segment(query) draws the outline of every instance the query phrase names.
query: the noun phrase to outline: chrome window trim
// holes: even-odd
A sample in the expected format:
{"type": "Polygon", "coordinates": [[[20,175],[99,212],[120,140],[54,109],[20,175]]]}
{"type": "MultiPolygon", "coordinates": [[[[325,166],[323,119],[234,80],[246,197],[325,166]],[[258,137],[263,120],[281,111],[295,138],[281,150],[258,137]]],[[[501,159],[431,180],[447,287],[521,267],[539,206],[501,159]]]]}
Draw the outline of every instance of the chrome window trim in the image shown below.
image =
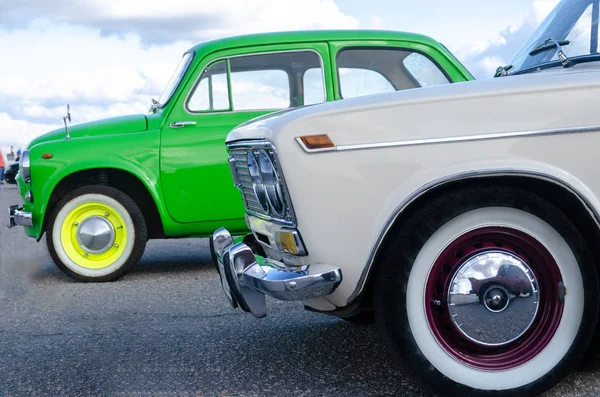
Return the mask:
{"type": "Polygon", "coordinates": [[[19,162],[19,170],[18,172],[25,183],[31,183],[31,167],[30,154],[30,150],[23,150],[19,162]]]}
{"type": "Polygon", "coordinates": [[[182,58],[187,54],[191,54],[190,58],[181,77],[175,86],[168,99],[163,103],[159,103],[156,109],[163,109],[170,103],[178,89],[180,88],[185,79],[196,56],[196,52],[194,50],[190,50],[183,53],[182,58]]]}
{"type": "Polygon", "coordinates": [[[598,228],[600,228],[600,213],[580,191],[567,183],[556,176],[537,171],[520,170],[510,169],[491,169],[493,170],[473,171],[468,171],[444,177],[430,182],[422,186],[402,201],[388,218],[384,226],[379,234],[375,244],[371,250],[368,259],[357,284],[356,288],[347,300],[348,305],[362,292],[364,288],[377,254],[385,237],[388,233],[390,228],[394,225],[396,220],[404,211],[407,208],[420,197],[433,189],[449,183],[463,180],[480,178],[484,177],[515,176],[529,177],[547,181],[559,186],[566,190],[578,198],[592,216],[598,228]]]}
{"type": "MultiPolygon", "coordinates": [[[[305,52],[312,52],[316,54],[319,60],[323,84],[324,101],[320,103],[324,103],[327,102],[327,88],[324,63],[321,55],[316,49],[305,48],[307,49],[282,50],[258,52],[219,57],[209,61],[202,69],[203,69],[202,73],[199,73],[192,87],[189,91],[184,102],[184,110],[191,115],[218,114],[238,113],[264,111],[277,111],[289,109],[293,109],[292,107],[271,109],[251,109],[235,110],[231,101],[229,110],[213,111],[193,111],[188,108],[188,104],[191,96],[195,91],[200,82],[204,69],[217,62],[242,57],[282,53],[305,52]]],[[[231,94],[231,86],[229,83],[228,90],[231,94]]]]}
{"type": "MultiPolygon", "coordinates": [[[[253,149],[262,149],[267,148],[273,152],[274,166],[278,172],[280,181],[284,196],[286,210],[289,214],[291,221],[276,218],[244,208],[247,213],[261,219],[273,222],[290,227],[297,228],[297,220],[291,198],[280,162],[278,153],[274,144],[270,141],[258,139],[259,140],[245,140],[228,143],[227,144],[228,153],[230,148],[245,148],[249,147],[253,149]]],[[[233,176],[235,182],[237,176],[233,176]]]]}
{"type": "Polygon", "coordinates": [[[404,140],[358,144],[341,145],[330,148],[316,149],[311,149],[306,146],[299,137],[294,138],[305,152],[310,153],[328,152],[337,151],[347,151],[388,148],[393,147],[402,147],[426,145],[492,140],[510,138],[532,137],[548,135],[557,135],[573,133],[583,133],[600,132],[600,126],[589,126],[585,127],[577,127],[558,129],[551,129],[524,131],[469,135],[438,138],[431,138],[404,140]]]}

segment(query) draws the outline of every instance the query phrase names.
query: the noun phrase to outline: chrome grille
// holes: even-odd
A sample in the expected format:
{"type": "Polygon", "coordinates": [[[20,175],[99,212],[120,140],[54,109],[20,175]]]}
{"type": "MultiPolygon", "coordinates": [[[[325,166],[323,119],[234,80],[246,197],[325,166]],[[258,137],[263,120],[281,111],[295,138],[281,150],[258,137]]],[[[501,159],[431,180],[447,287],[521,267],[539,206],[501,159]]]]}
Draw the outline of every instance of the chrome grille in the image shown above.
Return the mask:
{"type": "Polygon", "coordinates": [[[288,224],[294,224],[293,212],[287,191],[274,147],[270,143],[263,141],[256,141],[252,142],[238,142],[228,145],[228,150],[230,157],[231,169],[235,181],[242,196],[247,213],[264,219],[273,220],[288,224]],[[283,219],[280,217],[275,217],[267,211],[262,208],[252,186],[252,183],[248,169],[247,155],[251,151],[257,152],[263,148],[270,157],[279,175],[282,186],[285,210],[283,219]]]}

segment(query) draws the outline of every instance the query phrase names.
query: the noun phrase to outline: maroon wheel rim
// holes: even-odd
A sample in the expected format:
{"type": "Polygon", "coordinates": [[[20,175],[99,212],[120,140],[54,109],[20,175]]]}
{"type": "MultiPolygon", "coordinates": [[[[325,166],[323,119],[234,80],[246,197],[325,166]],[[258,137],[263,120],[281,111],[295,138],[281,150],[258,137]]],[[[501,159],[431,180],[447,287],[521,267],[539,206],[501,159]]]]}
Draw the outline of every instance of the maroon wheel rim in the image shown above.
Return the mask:
{"type": "Polygon", "coordinates": [[[425,299],[426,313],[430,328],[438,342],[446,351],[458,360],[475,368],[489,370],[500,370],[513,368],[528,362],[540,353],[548,344],[556,332],[562,316],[563,306],[558,287],[562,281],[560,270],[551,254],[538,240],[523,232],[505,227],[485,227],[464,234],[453,241],[437,258],[431,270],[427,281],[425,299]],[[524,334],[510,343],[500,346],[486,346],[475,342],[467,337],[459,330],[450,317],[448,305],[448,293],[453,276],[468,259],[489,251],[501,251],[516,257],[529,266],[537,280],[539,288],[539,301],[537,313],[531,325],[524,334]]]}

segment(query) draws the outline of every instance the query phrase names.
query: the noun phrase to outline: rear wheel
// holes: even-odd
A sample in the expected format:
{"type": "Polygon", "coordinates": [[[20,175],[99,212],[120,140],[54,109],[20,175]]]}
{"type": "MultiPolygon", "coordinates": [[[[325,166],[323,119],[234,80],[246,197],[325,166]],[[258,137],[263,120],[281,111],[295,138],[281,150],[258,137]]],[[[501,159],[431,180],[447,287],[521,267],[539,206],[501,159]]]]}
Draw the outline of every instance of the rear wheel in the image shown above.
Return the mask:
{"type": "Polygon", "coordinates": [[[380,330],[393,349],[402,356],[426,383],[453,395],[519,396],[534,395],[552,387],[578,362],[588,345],[595,327],[598,308],[598,282],[589,249],[571,222],[548,202],[527,192],[508,188],[490,188],[482,190],[466,190],[435,200],[416,213],[394,237],[384,254],[376,281],[375,308],[380,330]]]}
{"type": "Polygon", "coordinates": [[[136,203],[128,196],[115,188],[104,186],[86,186],[74,190],[58,203],[51,215],[48,226],[47,244],[51,256],[59,268],[68,275],[80,281],[113,281],[124,275],[142,256],[147,238],[147,231],[144,217],[136,203]]]}

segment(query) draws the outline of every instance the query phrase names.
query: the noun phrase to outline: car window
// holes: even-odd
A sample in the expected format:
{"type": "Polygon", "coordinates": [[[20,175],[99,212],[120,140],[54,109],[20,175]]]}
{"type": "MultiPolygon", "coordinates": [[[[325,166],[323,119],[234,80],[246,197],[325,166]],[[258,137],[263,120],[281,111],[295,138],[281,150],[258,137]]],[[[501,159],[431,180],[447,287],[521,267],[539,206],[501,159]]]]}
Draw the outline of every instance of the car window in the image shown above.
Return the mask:
{"type": "Polygon", "coordinates": [[[313,104],[320,103],[325,101],[325,89],[322,70],[319,68],[312,68],[305,71],[302,83],[304,99],[304,105],[308,105],[313,104]]]}
{"type": "MultiPolygon", "coordinates": [[[[302,88],[302,76],[310,69],[316,70],[314,78],[324,85],[322,63],[320,57],[316,52],[307,50],[276,52],[235,57],[230,60],[231,81],[233,98],[233,110],[262,109],[281,109],[300,106],[304,105],[304,96],[302,88]]],[[[323,102],[324,98],[317,102],[323,102]]]]}
{"type": "Polygon", "coordinates": [[[236,73],[232,68],[231,77],[231,89],[232,93],[233,109],[238,110],[267,109],[280,109],[290,107],[290,85],[288,74],[283,70],[272,69],[268,70],[242,71],[236,73]]]}
{"type": "Polygon", "coordinates": [[[394,87],[391,84],[386,78],[379,73],[369,69],[353,68],[339,68],[338,71],[339,75],[341,96],[344,98],[348,98],[379,93],[395,91],[394,87]]]}
{"type": "Polygon", "coordinates": [[[448,79],[442,72],[430,59],[419,53],[412,53],[403,59],[403,64],[406,69],[419,84],[422,87],[445,84],[450,83],[448,79]]]}
{"type": "Polygon", "coordinates": [[[209,65],[202,74],[199,82],[189,100],[188,105],[188,109],[194,112],[211,111],[217,111],[230,110],[229,95],[227,76],[227,60],[222,60],[209,65]]]}
{"type": "MultiPolygon", "coordinates": [[[[567,36],[566,39],[570,42],[563,49],[567,56],[571,55],[584,54],[591,51],[590,47],[591,45],[593,29],[591,29],[593,16],[593,5],[589,5],[567,36]]],[[[553,57],[554,60],[559,59],[556,53],[553,57]]],[[[598,42],[598,37],[594,37],[595,41],[598,42]]]]}
{"type": "Polygon", "coordinates": [[[204,71],[186,105],[189,111],[196,112],[229,110],[233,111],[282,109],[301,106],[306,103],[311,104],[325,101],[324,88],[325,84],[321,57],[318,53],[308,50],[265,53],[232,57],[215,62],[204,71]],[[306,95],[304,88],[310,92],[306,95]]]}
{"type": "Polygon", "coordinates": [[[370,48],[346,48],[339,51],[336,58],[340,96],[346,98],[434,85],[445,84],[450,82],[443,72],[434,62],[424,55],[410,50],[382,47],[374,47],[370,48]]]}

